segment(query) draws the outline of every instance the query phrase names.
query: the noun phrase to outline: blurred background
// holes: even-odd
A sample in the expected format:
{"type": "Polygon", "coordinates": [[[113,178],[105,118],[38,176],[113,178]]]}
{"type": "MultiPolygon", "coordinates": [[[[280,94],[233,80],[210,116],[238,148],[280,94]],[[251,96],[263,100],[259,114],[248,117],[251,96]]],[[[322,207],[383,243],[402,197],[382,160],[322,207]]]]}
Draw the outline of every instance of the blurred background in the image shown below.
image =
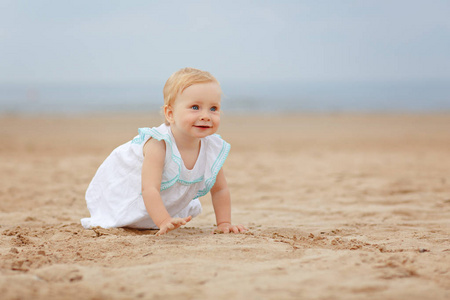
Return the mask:
{"type": "Polygon", "coordinates": [[[223,105],[225,110],[236,113],[326,112],[430,112],[450,110],[450,1],[395,1],[152,1],[82,0],[72,1],[50,0],[0,0],[0,114],[71,114],[103,112],[157,111],[163,103],[162,89],[166,80],[174,71],[187,66],[208,70],[220,80],[225,95],[223,105]]]}

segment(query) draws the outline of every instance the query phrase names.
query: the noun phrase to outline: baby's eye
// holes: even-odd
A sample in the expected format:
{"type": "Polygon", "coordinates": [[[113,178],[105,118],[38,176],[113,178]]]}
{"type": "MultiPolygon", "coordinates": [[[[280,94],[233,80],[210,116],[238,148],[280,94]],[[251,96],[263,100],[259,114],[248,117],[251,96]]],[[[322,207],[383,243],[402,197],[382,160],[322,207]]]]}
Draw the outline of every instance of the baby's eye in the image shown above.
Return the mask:
{"type": "Polygon", "coordinates": [[[215,106],[213,106],[213,108],[212,106],[210,110],[213,111],[217,111],[217,107],[215,106]]]}
{"type": "Polygon", "coordinates": [[[199,106],[197,105],[193,105],[191,108],[194,110],[199,110],[199,106]]]}

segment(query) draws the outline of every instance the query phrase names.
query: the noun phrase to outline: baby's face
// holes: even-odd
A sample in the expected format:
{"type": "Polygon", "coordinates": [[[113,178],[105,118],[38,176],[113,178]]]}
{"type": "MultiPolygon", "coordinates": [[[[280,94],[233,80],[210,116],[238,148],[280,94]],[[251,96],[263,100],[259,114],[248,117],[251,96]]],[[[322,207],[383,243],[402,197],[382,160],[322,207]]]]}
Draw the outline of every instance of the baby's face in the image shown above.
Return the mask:
{"type": "Polygon", "coordinates": [[[172,131],[176,130],[191,137],[202,138],[212,134],[218,130],[220,123],[221,90],[219,85],[215,82],[209,82],[207,83],[195,84],[185,89],[182,93],[178,94],[171,109],[169,121],[171,125],[172,131]]]}

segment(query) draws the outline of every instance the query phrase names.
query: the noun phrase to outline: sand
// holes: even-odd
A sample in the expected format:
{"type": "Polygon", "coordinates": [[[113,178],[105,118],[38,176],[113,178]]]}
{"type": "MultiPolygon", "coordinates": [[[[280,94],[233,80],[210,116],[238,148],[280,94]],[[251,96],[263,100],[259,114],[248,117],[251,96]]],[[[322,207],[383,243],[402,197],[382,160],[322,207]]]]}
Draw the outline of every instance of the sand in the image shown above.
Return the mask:
{"type": "Polygon", "coordinates": [[[152,230],[110,229],[84,230],[78,219],[89,216],[83,195],[98,166],[114,148],[135,136],[138,127],[159,125],[162,118],[148,114],[56,117],[34,117],[4,116],[0,118],[0,299],[450,299],[450,114],[410,115],[370,115],[354,114],[254,116],[224,116],[219,134],[233,145],[225,169],[233,200],[233,221],[248,226],[249,232],[239,235],[211,234],[215,221],[209,196],[201,199],[205,211],[185,227],[158,238],[152,230]]]}

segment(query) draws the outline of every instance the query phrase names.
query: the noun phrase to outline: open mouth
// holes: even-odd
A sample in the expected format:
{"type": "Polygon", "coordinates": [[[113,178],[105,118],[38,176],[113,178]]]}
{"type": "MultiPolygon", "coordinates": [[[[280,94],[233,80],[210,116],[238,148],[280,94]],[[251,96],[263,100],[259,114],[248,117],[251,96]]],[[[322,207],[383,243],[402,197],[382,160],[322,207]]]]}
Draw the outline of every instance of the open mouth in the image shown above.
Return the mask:
{"type": "Polygon", "coordinates": [[[203,125],[195,125],[195,127],[205,129],[211,128],[211,126],[203,125]]]}

